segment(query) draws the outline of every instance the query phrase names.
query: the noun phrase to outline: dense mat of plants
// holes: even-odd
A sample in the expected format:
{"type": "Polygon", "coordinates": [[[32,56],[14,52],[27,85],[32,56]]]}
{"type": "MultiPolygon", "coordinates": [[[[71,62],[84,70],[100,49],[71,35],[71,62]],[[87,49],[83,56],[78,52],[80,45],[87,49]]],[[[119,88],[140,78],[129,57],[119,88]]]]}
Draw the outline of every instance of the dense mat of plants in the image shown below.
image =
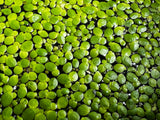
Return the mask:
{"type": "Polygon", "coordinates": [[[160,0],[0,0],[0,120],[91,120],[160,120],[160,31],[160,0]]]}

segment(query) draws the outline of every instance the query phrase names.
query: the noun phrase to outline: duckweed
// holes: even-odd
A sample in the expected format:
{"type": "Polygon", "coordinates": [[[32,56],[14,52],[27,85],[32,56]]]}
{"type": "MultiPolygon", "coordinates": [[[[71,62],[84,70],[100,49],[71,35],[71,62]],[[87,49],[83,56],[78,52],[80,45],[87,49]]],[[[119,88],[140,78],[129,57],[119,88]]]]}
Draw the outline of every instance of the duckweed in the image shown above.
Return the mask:
{"type": "Polygon", "coordinates": [[[1,103],[4,107],[8,106],[12,103],[13,99],[13,93],[9,92],[5,93],[1,96],[1,103]]]}
{"type": "Polygon", "coordinates": [[[80,105],[77,109],[77,111],[80,115],[85,116],[88,114],[89,114],[89,113],[91,109],[89,106],[85,105],[80,105]]]}
{"type": "Polygon", "coordinates": [[[160,4],[159,0],[108,0],[104,1],[94,0],[47,0],[43,1],[39,0],[0,0],[1,11],[0,12],[0,103],[0,119],[5,120],[83,120],[127,120],[131,119],[136,120],[159,120],[159,115],[160,102],[159,98],[160,92],[160,56],[159,58],[160,51],[159,44],[160,36],[159,32],[160,16],[160,4]]]}

